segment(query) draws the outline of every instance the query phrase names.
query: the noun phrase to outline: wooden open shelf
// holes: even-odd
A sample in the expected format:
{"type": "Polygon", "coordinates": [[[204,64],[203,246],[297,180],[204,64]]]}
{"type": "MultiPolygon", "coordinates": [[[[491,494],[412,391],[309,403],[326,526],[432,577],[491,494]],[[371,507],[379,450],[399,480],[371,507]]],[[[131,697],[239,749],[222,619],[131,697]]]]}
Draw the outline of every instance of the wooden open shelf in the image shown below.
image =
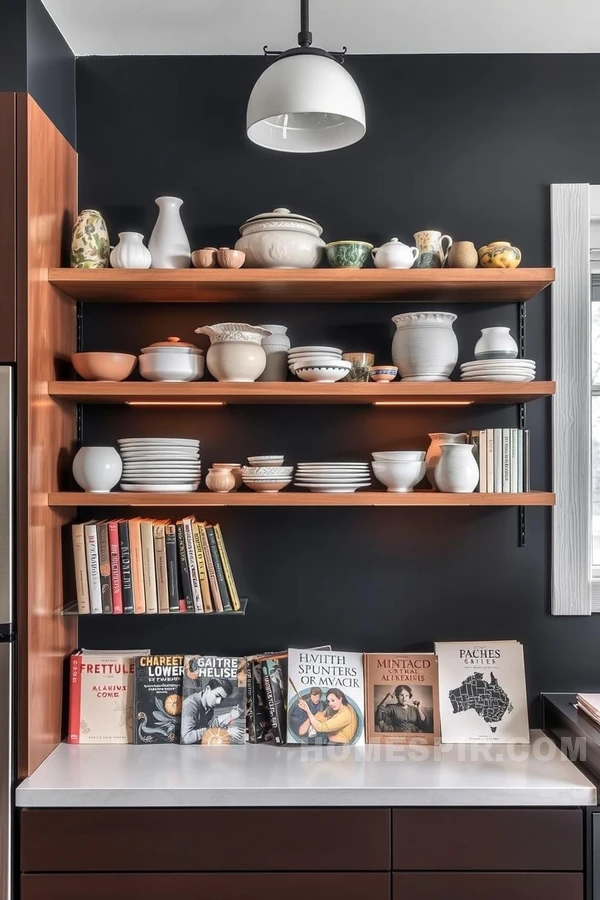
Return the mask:
{"type": "Polygon", "coordinates": [[[529,300],[554,281],[555,273],[553,268],[486,269],[417,269],[401,270],[379,269],[209,269],[139,270],[50,268],[49,281],[75,300],[101,302],[168,302],[217,303],[240,302],[319,302],[402,301],[455,303],[460,302],[512,302],[529,300]]]}
{"type": "Polygon", "coordinates": [[[347,404],[404,403],[412,405],[429,404],[511,404],[551,396],[555,393],[555,383],[550,381],[535,381],[527,383],[484,382],[406,383],[396,382],[389,384],[346,382],[327,384],[292,382],[227,383],[223,382],[163,383],[135,381],[107,382],[67,381],[49,383],[49,396],[84,403],[124,404],[133,403],[165,404],[192,403],[263,404],[347,404]]]}
{"type": "Polygon", "coordinates": [[[133,493],[117,491],[103,494],[74,491],[49,493],[48,498],[49,507],[171,507],[190,508],[211,507],[262,507],[379,506],[504,506],[554,506],[555,494],[548,492],[507,493],[442,493],[431,491],[417,491],[409,493],[394,493],[383,491],[361,491],[343,494],[325,494],[286,490],[279,493],[252,493],[243,491],[225,494],[202,491],[191,493],[133,493]]]}

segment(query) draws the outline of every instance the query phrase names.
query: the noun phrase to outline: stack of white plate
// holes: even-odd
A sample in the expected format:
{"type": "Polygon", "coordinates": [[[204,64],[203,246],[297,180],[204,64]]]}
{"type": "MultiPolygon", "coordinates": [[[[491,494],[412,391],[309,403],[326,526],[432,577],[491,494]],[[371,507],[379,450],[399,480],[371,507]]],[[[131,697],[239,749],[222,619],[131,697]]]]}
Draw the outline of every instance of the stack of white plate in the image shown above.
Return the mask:
{"type": "Polygon", "coordinates": [[[318,493],[351,493],[357,490],[371,485],[370,468],[367,463],[357,462],[337,462],[329,463],[318,462],[314,463],[299,463],[296,468],[294,486],[318,493]]]}
{"type": "Polygon", "coordinates": [[[503,358],[501,359],[475,360],[461,364],[461,380],[469,382],[476,381],[523,382],[529,382],[535,379],[536,371],[536,362],[528,359],[519,359],[503,358]]]}
{"type": "Polygon", "coordinates": [[[156,492],[188,492],[197,490],[201,479],[201,464],[199,454],[199,441],[194,439],[180,438],[128,438],[118,440],[119,452],[123,461],[123,472],[120,486],[123,491],[156,492]]]}

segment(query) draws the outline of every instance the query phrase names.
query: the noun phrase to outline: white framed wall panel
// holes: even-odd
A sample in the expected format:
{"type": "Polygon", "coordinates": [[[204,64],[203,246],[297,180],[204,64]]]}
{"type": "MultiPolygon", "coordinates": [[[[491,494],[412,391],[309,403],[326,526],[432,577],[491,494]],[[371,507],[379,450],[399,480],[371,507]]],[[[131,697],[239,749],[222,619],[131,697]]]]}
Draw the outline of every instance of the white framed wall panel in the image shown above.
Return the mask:
{"type": "Polygon", "coordinates": [[[551,187],[552,263],[556,270],[556,280],[552,290],[552,355],[553,377],[557,383],[557,392],[553,402],[553,474],[556,503],[553,513],[552,544],[552,613],[556,615],[588,615],[592,612],[591,595],[591,344],[590,260],[590,189],[588,184],[559,184],[551,187]]]}

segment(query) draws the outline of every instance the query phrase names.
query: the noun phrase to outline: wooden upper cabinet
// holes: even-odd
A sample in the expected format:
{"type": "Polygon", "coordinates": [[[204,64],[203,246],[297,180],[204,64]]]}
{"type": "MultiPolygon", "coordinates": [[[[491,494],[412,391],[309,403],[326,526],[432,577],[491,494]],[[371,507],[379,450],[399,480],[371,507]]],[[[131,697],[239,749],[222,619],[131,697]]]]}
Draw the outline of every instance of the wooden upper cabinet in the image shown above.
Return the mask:
{"type": "Polygon", "coordinates": [[[16,111],[17,95],[13,93],[0,93],[0,364],[16,361],[16,303],[17,281],[17,219],[16,215],[17,195],[17,162],[16,111]]]}

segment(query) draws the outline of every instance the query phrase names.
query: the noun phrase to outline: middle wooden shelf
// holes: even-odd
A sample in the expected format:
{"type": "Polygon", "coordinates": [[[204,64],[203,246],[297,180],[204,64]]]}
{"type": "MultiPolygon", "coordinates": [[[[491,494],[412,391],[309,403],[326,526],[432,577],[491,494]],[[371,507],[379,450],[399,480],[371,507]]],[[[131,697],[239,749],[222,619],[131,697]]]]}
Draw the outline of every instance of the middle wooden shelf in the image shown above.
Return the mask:
{"type": "Polygon", "coordinates": [[[554,381],[510,382],[397,382],[387,384],[352,382],[322,383],[290,382],[201,382],[179,383],[130,381],[120,382],[54,381],[49,384],[48,391],[50,396],[82,403],[146,405],[263,404],[345,404],[442,405],[513,404],[554,395],[556,386],[554,381]]]}

